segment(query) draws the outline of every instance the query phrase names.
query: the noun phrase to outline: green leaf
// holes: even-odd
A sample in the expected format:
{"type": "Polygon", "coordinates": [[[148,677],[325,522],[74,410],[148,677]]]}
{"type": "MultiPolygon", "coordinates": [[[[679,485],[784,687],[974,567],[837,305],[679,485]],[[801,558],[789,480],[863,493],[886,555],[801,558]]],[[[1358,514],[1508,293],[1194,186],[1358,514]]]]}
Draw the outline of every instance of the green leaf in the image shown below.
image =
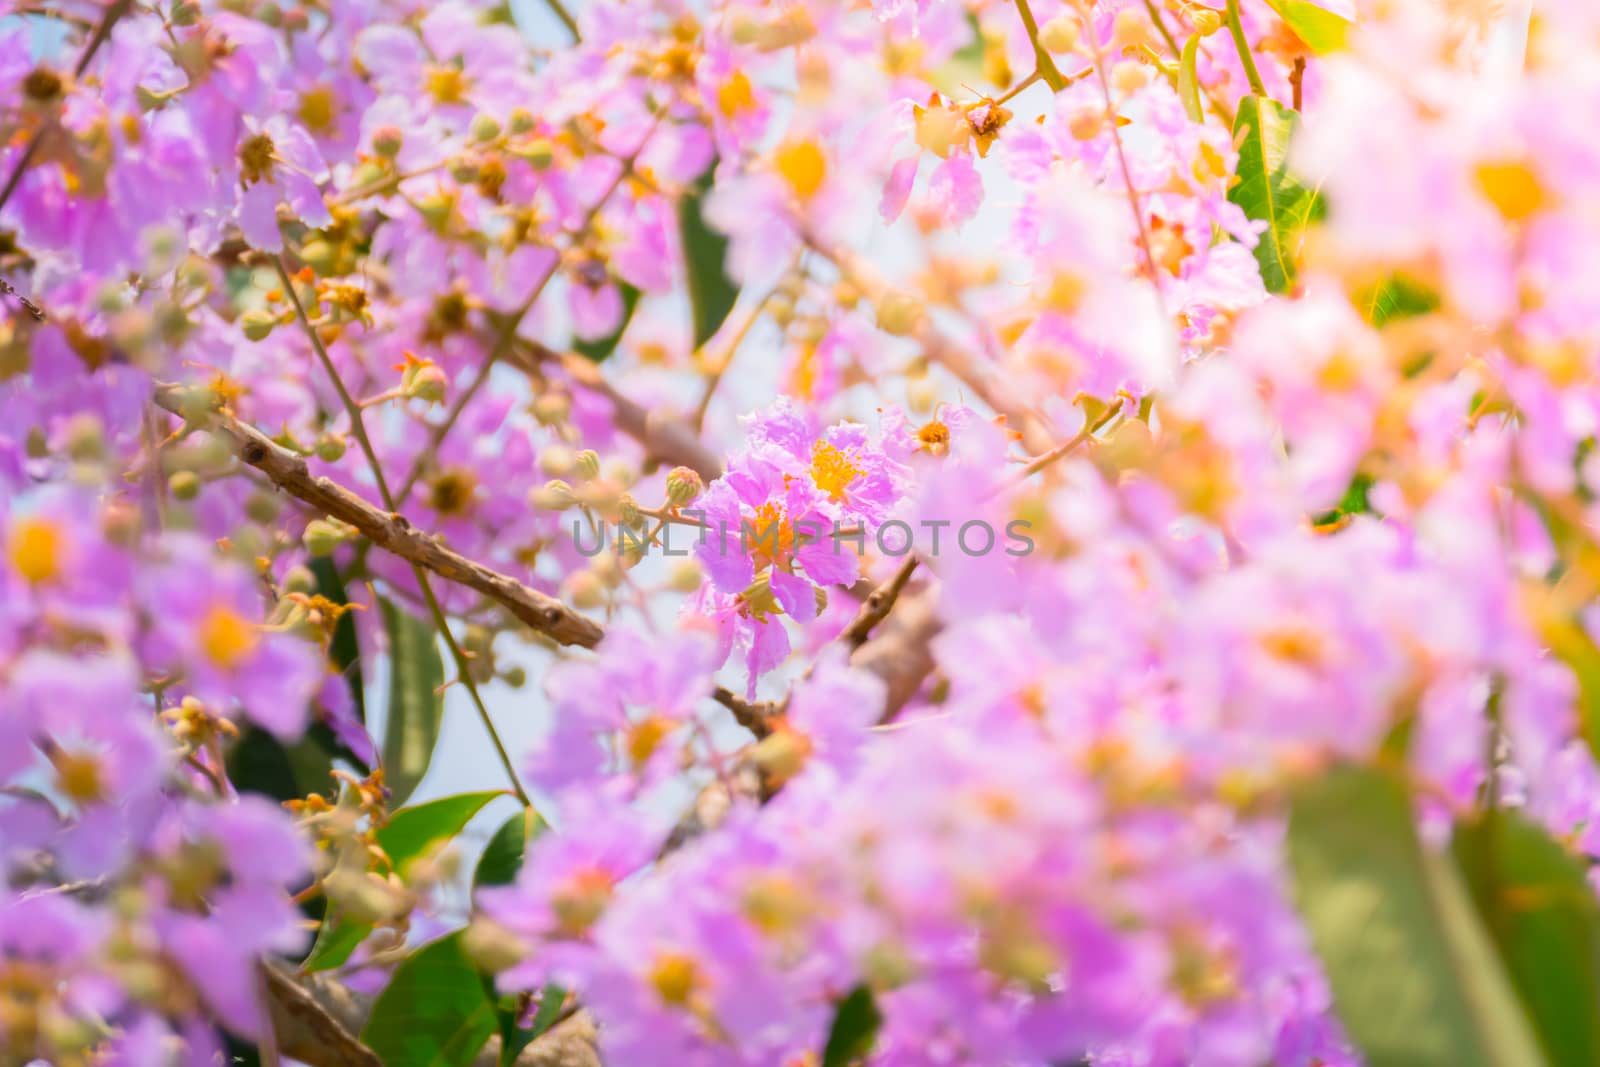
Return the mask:
{"type": "Polygon", "coordinates": [[[330,920],[324,922],[310,951],[301,965],[301,970],[306,973],[328,970],[343,966],[357,948],[374,929],[371,923],[341,922],[330,920]]]}
{"type": "Polygon", "coordinates": [[[1586,865],[1536,825],[1515,811],[1490,811],[1475,822],[1458,824],[1451,848],[1467,881],[1478,913],[1498,947],[1512,981],[1536,1027],[1551,1064],[1600,1064],[1600,907],[1588,883],[1586,865]]]}
{"type": "Polygon", "coordinates": [[[1537,1042],[1453,864],[1425,851],[1417,835],[1409,792],[1395,775],[1377,769],[1342,766],[1303,786],[1294,796],[1288,834],[1288,851],[1299,907],[1329,978],[1338,1015],[1369,1067],[1536,1067],[1544,1063],[1537,1042]]]}
{"type": "Polygon", "coordinates": [[[724,236],[711,229],[703,219],[702,202],[712,183],[713,164],[693,187],[693,192],[680,200],[678,209],[681,238],[686,262],[688,290],[691,306],[695,347],[699,348],[716,333],[734,307],[738,294],[738,286],[726,275],[725,264],[728,242],[724,236]]]}
{"type": "Polygon", "coordinates": [[[1550,612],[1542,618],[1539,633],[1551,652],[1571,670],[1579,686],[1579,728],[1595,760],[1600,760],[1600,649],[1577,617],[1550,612]]]}
{"type": "Polygon", "coordinates": [[[462,949],[460,931],[420,947],[397,968],[376,1003],[360,1038],[389,1067],[462,1067],[470,1063],[497,1030],[496,1007],[486,992],[481,976],[462,949]]]}
{"type": "Polygon", "coordinates": [[[1266,0],[1289,27],[1315,54],[1322,55],[1345,48],[1352,22],[1307,0],[1266,0]]]}
{"type": "MultiPolygon", "coordinates": [[[[331,660],[349,684],[358,713],[362,721],[366,722],[365,693],[353,612],[344,612],[335,627],[329,651],[331,660]]],[[[317,593],[336,604],[345,605],[349,603],[346,587],[331,557],[313,557],[309,565],[317,583],[317,593]]]]}
{"type": "Polygon", "coordinates": [[[631,321],[641,296],[640,290],[625,282],[618,282],[623,302],[623,312],[621,320],[616,330],[606,337],[595,340],[574,340],[572,348],[594,363],[602,362],[612,354],[620,342],[631,321]]]}
{"type": "Polygon", "coordinates": [[[225,761],[230,780],[239,791],[260,793],[279,802],[302,797],[312,792],[326,793],[330,789],[333,750],[337,743],[326,727],[314,727],[293,743],[286,745],[264,730],[253,726],[246,729],[229,749],[225,761]]]}
{"type": "Polygon", "coordinates": [[[1268,290],[1279,294],[1290,289],[1294,282],[1298,249],[1304,229],[1318,208],[1318,195],[1290,175],[1288,167],[1289,145],[1296,121],[1295,113],[1270,99],[1251,95],[1241,99],[1234,127],[1234,139],[1240,146],[1236,182],[1229,191],[1228,199],[1243,209],[1248,217],[1267,223],[1254,251],[1268,290]]]}
{"type": "Polygon", "coordinates": [[[1364,318],[1375,328],[1381,328],[1389,322],[1431,313],[1440,307],[1440,295],[1431,288],[1398,272],[1381,282],[1357,294],[1356,303],[1364,318]]]}
{"type": "Polygon", "coordinates": [[[1198,77],[1196,68],[1201,35],[1195,34],[1190,37],[1183,48],[1177,81],[1177,91],[1191,120],[1197,123],[1204,122],[1204,113],[1199,92],[1198,77]]]}
{"type": "Polygon", "coordinates": [[[430,855],[459,834],[465,826],[487,803],[506,794],[502,791],[486,791],[453,795],[402,809],[393,813],[387,825],[376,831],[375,838],[402,877],[408,865],[420,858],[430,855]]]}
{"type": "Polygon", "coordinates": [[[444,671],[433,628],[386,600],[379,601],[389,638],[391,669],[387,722],[381,751],[386,784],[391,792],[391,803],[397,807],[412,793],[428,768],[442,722],[444,671]]]}
{"type": "Polygon", "coordinates": [[[529,841],[543,830],[545,824],[538,814],[531,809],[525,809],[511,816],[496,832],[490,840],[476,867],[473,882],[474,887],[507,885],[514,881],[522,865],[529,841]]]}
{"type": "Polygon", "coordinates": [[[823,1054],[822,1067],[843,1067],[864,1060],[872,1050],[883,1019],[871,991],[866,986],[859,986],[839,1002],[823,1054]]]}

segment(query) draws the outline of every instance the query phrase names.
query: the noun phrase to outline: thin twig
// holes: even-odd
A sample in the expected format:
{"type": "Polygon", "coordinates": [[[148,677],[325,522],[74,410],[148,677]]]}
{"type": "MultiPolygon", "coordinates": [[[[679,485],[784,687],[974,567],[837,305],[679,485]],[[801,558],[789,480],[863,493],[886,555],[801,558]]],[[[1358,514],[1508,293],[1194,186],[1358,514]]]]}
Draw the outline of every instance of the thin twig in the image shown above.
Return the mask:
{"type": "Polygon", "coordinates": [[[1240,14],[1238,0],[1227,0],[1225,17],[1246,75],[1252,93],[1257,96],[1265,97],[1267,94],[1243,30],[1240,14]]]}
{"type": "Polygon", "coordinates": [[[889,580],[876,588],[865,598],[855,618],[839,635],[838,640],[848,644],[852,651],[858,648],[867,641],[873,629],[891,613],[900,595],[912,576],[918,564],[916,556],[910,556],[889,580]]]}

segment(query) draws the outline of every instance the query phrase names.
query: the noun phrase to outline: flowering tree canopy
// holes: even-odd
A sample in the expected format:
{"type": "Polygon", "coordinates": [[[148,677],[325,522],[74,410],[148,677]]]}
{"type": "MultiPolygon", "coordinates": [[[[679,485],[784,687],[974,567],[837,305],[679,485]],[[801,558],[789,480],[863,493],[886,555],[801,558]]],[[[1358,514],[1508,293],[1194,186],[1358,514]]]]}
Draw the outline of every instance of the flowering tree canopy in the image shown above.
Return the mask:
{"type": "Polygon", "coordinates": [[[1559,1067],[1600,1064],[1600,454],[1600,7],[1579,0],[594,0],[11,0],[0,27],[0,1064],[602,1065],[609,1067],[1314,1067],[1559,1067]]]}

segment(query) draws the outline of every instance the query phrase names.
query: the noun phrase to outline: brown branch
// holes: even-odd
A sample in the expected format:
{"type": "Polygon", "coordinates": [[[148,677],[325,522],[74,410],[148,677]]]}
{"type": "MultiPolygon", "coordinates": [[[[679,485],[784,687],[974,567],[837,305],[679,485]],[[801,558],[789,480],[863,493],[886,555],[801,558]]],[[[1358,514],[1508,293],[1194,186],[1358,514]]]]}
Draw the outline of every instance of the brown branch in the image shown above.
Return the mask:
{"type": "Polygon", "coordinates": [[[861,647],[870,636],[873,629],[888,617],[918,564],[917,559],[911,555],[888,581],[878,586],[865,598],[857,615],[841,633],[838,640],[848,643],[852,651],[861,647]]]}
{"type": "Polygon", "coordinates": [[[720,458],[701,441],[687,421],[661,411],[651,411],[620,393],[606,378],[596,364],[575,353],[560,353],[534,341],[523,341],[504,358],[507,363],[530,375],[538,375],[544,366],[557,366],[578,385],[605,398],[613,406],[613,422],[621,432],[637,441],[651,457],[663,463],[693,469],[708,483],[722,475],[720,458]]]}
{"type": "MultiPolygon", "coordinates": [[[[206,428],[225,442],[242,462],[263,472],[276,486],[322,513],[352,525],[373,543],[448,580],[473,589],[506,608],[517,619],[560,644],[595,648],[604,633],[598,624],[566,607],[560,600],[524,586],[516,580],[459,555],[410,523],[402,514],[386,512],[329,479],[312,475],[304,458],[280,446],[259,431],[237,419],[226,408],[210,412],[206,428]]],[[[154,399],[159,406],[182,417],[185,413],[184,388],[169,384],[158,385],[154,399]]]]}

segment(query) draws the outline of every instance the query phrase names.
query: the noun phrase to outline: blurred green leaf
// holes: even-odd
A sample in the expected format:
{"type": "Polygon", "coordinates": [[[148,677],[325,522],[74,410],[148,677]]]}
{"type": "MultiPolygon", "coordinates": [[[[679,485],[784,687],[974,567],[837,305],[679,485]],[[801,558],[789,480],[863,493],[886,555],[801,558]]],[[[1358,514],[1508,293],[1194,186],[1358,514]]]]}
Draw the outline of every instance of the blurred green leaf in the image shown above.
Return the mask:
{"type": "Polygon", "coordinates": [[[1357,305],[1368,322],[1376,328],[1382,328],[1386,323],[1433,312],[1440,307],[1440,295],[1429,287],[1403,274],[1397,273],[1357,295],[1357,305]]]}
{"type": "Polygon", "coordinates": [[[872,993],[866,986],[858,986],[838,1004],[822,1058],[822,1067],[842,1067],[862,1061],[871,1053],[883,1020],[872,993]]]}
{"type": "Polygon", "coordinates": [[[1243,209],[1249,218],[1267,223],[1254,251],[1267,289],[1282,294],[1293,286],[1299,247],[1304,229],[1318,209],[1318,195],[1291,175],[1288,164],[1289,145],[1296,122],[1296,113],[1267,98],[1250,95],[1241,99],[1234,126],[1234,140],[1240,144],[1236,182],[1228,193],[1228,199],[1243,209]]]}
{"type": "Polygon", "coordinates": [[[324,921],[310,952],[301,965],[301,970],[307,973],[333,969],[344,965],[356,949],[373,930],[372,924],[335,920],[324,921]]]}
{"type": "Polygon", "coordinates": [[[1554,1064],[1600,1064],[1600,908],[1587,878],[1587,865],[1516,811],[1490,811],[1474,822],[1457,824],[1451,849],[1466,879],[1480,918],[1498,947],[1519,996],[1535,1024],[1549,1061],[1554,1064]]]}
{"type": "Polygon", "coordinates": [[[502,824],[490,840],[476,867],[473,883],[474,887],[506,885],[514,881],[522,865],[529,841],[543,830],[545,824],[538,814],[531,809],[525,809],[513,815],[502,824]]]}
{"type": "Polygon", "coordinates": [[[470,820],[489,802],[507,794],[503,791],[486,791],[453,795],[401,809],[393,813],[388,823],[374,834],[377,843],[391,859],[395,870],[403,875],[406,867],[417,859],[430,855],[458,835],[470,820]]]}
{"type": "Polygon", "coordinates": [[[1338,1015],[1369,1067],[1537,1067],[1544,1062],[1532,1030],[1453,864],[1424,850],[1416,832],[1410,794],[1397,777],[1379,769],[1341,766],[1302,786],[1294,796],[1288,834],[1288,850],[1298,905],[1329,978],[1338,1015]]]}
{"type": "Polygon", "coordinates": [[[466,1067],[497,1031],[496,1007],[486,992],[482,978],[463,950],[459,931],[416,949],[395,971],[378,997],[360,1040],[374,1051],[387,1067],[466,1067]]]}
{"type": "Polygon", "coordinates": [[[434,628],[386,600],[379,600],[389,638],[390,676],[387,722],[381,751],[385,783],[391,792],[391,804],[398,807],[412,793],[429,766],[442,721],[444,672],[434,628]]]}
{"type": "Polygon", "coordinates": [[[1322,55],[1345,48],[1352,22],[1307,0],[1266,0],[1289,27],[1315,54],[1322,55]]]}
{"type": "Polygon", "coordinates": [[[686,265],[688,289],[692,313],[694,344],[697,349],[714,335],[733,309],[738,295],[738,287],[727,275],[725,265],[728,243],[726,237],[710,228],[703,218],[703,201],[712,184],[713,164],[695,184],[692,193],[679,201],[679,224],[686,265]]]}
{"type": "MultiPolygon", "coordinates": [[[[362,722],[366,722],[365,691],[353,613],[345,611],[336,624],[329,650],[330,658],[350,686],[356,708],[362,722]]],[[[312,557],[309,566],[317,582],[317,593],[334,603],[344,605],[349,603],[346,587],[331,557],[312,557]]]]}

